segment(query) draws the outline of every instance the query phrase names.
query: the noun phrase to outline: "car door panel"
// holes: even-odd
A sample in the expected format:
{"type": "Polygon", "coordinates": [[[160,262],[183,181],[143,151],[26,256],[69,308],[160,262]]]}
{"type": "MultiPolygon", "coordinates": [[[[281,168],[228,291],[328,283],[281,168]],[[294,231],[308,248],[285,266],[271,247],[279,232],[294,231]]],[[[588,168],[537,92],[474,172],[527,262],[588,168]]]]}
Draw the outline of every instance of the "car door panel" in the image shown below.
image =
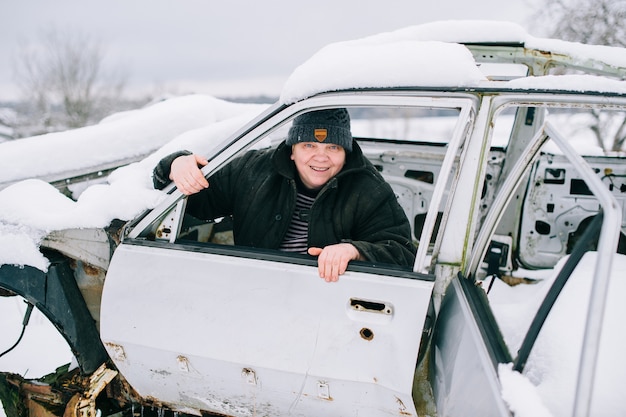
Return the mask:
{"type": "Polygon", "coordinates": [[[419,346],[433,284],[431,276],[408,273],[419,279],[409,279],[348,270],[335,284],[319,279],[316,266],[208,253],[203,251],[174,250],[168,245],[122,244],[115,250],[103,292],[101,336],[108,352],[123,375],[139,393],[181,409],[188,407],[233,415],[249,415],[260,410],[267,415],[369,415],[415,413],[411,391],[419,346]]]}

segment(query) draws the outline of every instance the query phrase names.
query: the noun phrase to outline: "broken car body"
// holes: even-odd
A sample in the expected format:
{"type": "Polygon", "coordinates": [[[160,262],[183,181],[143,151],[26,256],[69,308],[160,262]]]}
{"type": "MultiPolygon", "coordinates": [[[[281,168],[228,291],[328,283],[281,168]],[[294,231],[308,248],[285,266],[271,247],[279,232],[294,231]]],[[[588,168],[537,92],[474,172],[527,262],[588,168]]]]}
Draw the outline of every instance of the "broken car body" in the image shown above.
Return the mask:
{"type": "Polygon", "coordinates": [[[0,286],[26,299],[44,312],[67,339],[79,365],[78,377],[83,379],[64,395],[57,396],[54,410],[75,408],[74,415],[83,415],[81,409],[111,414],[150,406],[182,415],[512,415],[510,399],[503,398],[503,365],[523,374],[533,363],[533,350],[561,288],[592,248],[596,256],[592,260],[593,289],[581,325],[580,360],[570,364],[573,377],[564,393],[566,415],[587,415],[598,407],[598,391],[593,389],[607,376],[597,371],[607,333],[604,311],[623,222],[626,169],[620,157],[582,157],[571,143],[572,127],[590,113],[622,118],[626,114],[626,50],[533,39],[513,28],[497,39],[429,39],[421,26],[367,39],[328,46],[296,70],[285,86],[281,100],[215,147],[202,171],[208,176],[251,147],[277,146],[296,115],[323,108],[347,107],[353,123],[353,134],[368,157],[392,186],[411,224],[418,245],[416,264],[410,269],[354,261],[335,285],[319,279],[314,258],[229,244],[228,218],[204,223],[185,214],[185,197],[171,184],[155,208],[128,222],[115,221],[107,228],[55,230],[41,244],[51,264],[46,272],[29,266],[4,265],[0,268],[0,286]],[[526,279],[527,271],[555,271],[549,296],[539,300],[521,339],[512,343],[504,331],[515,318],[498,316],[489,290],[495,280],[526,279]],[[336,86],[323,80],[346,68],[359,68],[363,61],[387,65],[405,74],[392,81],[372,78],[366,68],[336,86]],[[372,45],[365,57],[354,51],[372,45]],[[584,73],[556,75],[565,69],[584,73]],[[68,406],[59,398],[74,398],[68,406]],[[314,72],[320,77],[304,82],[314,72]]]}

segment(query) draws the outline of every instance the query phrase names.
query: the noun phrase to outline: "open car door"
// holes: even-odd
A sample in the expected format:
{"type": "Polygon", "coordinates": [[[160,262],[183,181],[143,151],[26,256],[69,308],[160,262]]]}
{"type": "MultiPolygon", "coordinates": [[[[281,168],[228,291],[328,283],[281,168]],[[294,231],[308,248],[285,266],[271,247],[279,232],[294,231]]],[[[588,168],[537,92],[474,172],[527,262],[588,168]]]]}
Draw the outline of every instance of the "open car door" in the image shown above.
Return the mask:
{"type": "Polygon", "coordinates": [[[433,282],[430,276],[383,268],[353,266],[335,283],[327,283],[319,278],[316,265],[308,261],[279,254],[268,254],[243,248],[190,245],[129,240],[117,247],[108,273],[102,301],[101,337],[110,355],[122,374],[140,395],[175,409],[215,412],[228,415],[303,415],[316,416],[416,415],[411,393],[422,332],[429,304],[433,282]]]}
{"type": "MultiPolygon", "coordinates": [[[[103,292],[101,314],[101,339],[120,372],[142,398],[183,412],[244,416],[256,415],[343,416],[418,415],[412,394],[417,365],[429,338],[434,312],[431,302],[435,276],[414,272],[409,268],[353,261],[337,283],[328,283],[319,277],[316,260],[308,256],[229,245],[219,245],[200,237],[206,224],[193,223],[185,213],[185,202],[180,193],[173,192],[162,204],[136,223],[116,250],[108,270],[103,292]]],[[[472,102],[453,100],[445,108],[453,110],[454,144],[447,147],[440,180],[435,182],[441,189],[430,204],[437,208],[467,125],[472,102]]],[[[262,137],[298,113],[301,103],[252,127],[242,139],[262,137]]],[[[202,169],[207,175],[245,146],[245,139],[231,142],[226,152],[219,153],[202,169]]],[[[416,106],[414,110],[433,107],[433,100],[399,97],[394,102],[416,106]]],[[[422,241],[429,242],[437,210],[431,222],[427,220],[421,233],[422,241]]],[[[360,104],[378,103],[380,97],[358,97],[360,104]]],[[[422,202],[420,192],[414,192],[409,207],[422,202]]],[[[415,187],[423,187],[423,181],[414,180],[415,187]]],[[[413,271],[424,271],[417,261],[413,271]]]]}

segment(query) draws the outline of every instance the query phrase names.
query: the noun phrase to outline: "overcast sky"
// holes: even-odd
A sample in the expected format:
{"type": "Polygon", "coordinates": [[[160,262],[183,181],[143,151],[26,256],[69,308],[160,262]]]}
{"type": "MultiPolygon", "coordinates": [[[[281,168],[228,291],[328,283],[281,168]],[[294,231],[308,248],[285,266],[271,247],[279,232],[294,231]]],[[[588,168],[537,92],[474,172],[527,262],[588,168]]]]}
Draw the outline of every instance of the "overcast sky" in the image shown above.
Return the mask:
{"type": "Polygon", "coordinates": [[[55,28],[100,40],[109,67],[124,70],[128,90],[144,89],[186,93],[190,90],[218,95],[245,93],[246,87],[252,93],[261,92],[278,93],[286,77],[301,63],[328,43],[356,38],[435,20],[464,19],[504,20],[518,23],[528,28],[531,13],[530,0],[431,0],[399,0],[377,1],[370,0],[260,1],[225,0],[220,2],[209,0],[112,0],[101,1],[69,0],[0,0],[0,100],[15,97],[16,91],[11,63],[19,44],[37,42],[48,29],[55,28]]]}

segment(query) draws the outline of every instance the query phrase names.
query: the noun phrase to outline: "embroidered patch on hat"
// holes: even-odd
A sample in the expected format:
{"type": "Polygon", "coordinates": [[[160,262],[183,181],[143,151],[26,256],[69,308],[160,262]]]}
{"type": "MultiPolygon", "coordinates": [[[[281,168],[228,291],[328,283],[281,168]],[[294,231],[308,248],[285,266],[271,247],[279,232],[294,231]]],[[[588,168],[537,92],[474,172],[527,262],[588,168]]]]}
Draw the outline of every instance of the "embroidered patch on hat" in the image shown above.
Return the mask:
{"type": "Polygon", "coordinates": [[[322,142],[327,138],[327,129],[315,129],[314,132],[314,136],[317,141],[322,142]]]}

